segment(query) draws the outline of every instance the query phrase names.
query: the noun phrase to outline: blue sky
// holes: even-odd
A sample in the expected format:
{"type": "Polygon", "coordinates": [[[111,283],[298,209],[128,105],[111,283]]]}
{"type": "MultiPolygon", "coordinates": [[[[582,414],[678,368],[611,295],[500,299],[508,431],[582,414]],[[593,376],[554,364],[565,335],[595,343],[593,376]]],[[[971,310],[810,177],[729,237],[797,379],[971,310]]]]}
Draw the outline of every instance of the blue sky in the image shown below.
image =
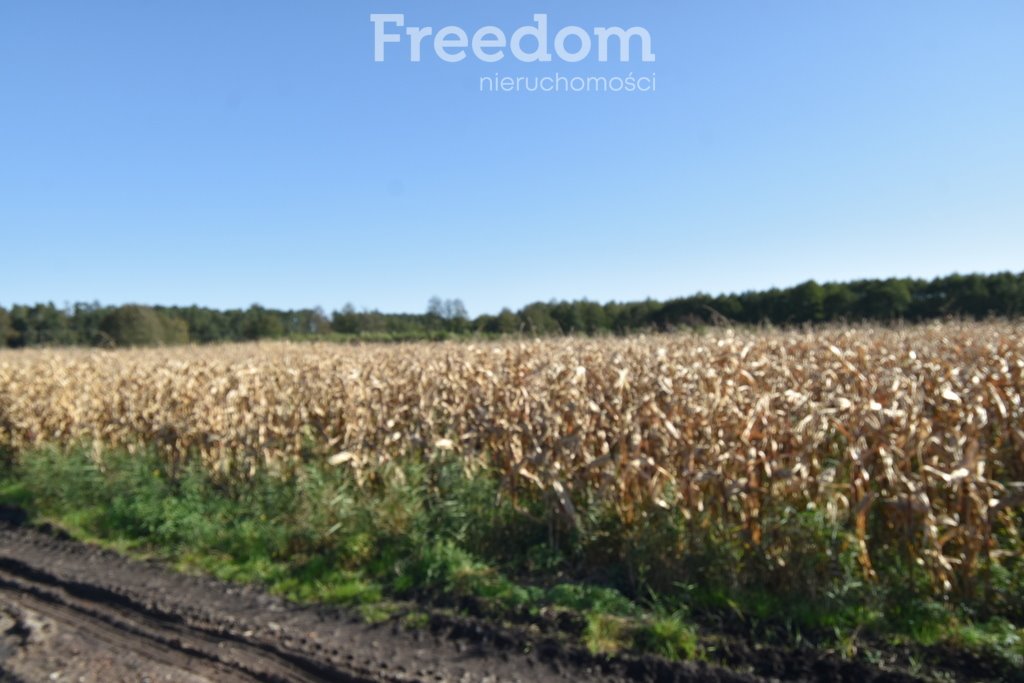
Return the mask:
{"type": "Polygon", "coordinates": [[[422,311],[431,295],[462,298],[473,315],[551,298],[630,300],[785,286],[801,282],[1024,269],[1024,3],[1014,0],[972,3],[935,0],[630,2],[542,0],[533,3],[204,0],[93,2],[4,0],[0,16],[0,305],[51,300],[249,306],[339,308],[346,303],[389,311],[422,311]],[[639,26],[650,30],[656,61],[566,62],[441,62],[426,43],[422,63],[410,63],[407,43],[386,46],[385,62],[375,63],[371,13],[404,13],[407,25],[475,29],[494,24],[509,34],[546,12],[552,36],[561,27],[639,26]],[[497,72],[506,75],[656,75],[654,93],[480,93],[479,78],[497,72]]]}

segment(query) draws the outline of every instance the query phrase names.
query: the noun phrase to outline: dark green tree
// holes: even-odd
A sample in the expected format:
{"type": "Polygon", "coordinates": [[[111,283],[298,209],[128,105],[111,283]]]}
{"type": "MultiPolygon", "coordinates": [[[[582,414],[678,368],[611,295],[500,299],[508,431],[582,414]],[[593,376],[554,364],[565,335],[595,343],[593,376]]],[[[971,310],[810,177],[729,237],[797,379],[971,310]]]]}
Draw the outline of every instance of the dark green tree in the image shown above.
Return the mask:
{"type": "Polygon", "coordinates": [[[358,315],[354,307],[351,303],[347,303],[342,310],[333,312],[331,319],[331,329],[336,332],[346,334],[355,334],[359,332],[358,319],[358,315]]]}
{"type": "Polygon", "coordinates": [[[861,317],[872,320],[889,321],[902,317],[909,309],[912,299],[908,282],[904,280],[890,279],[882,281],[869,281],[864,288],[858,307],[861,317]]]}
{"type": "Polygon", "coordinates": [[[787,297],[788,301],[789,316],[793,322],[801,323],[806,322],[818,322],[824,319],[825,313],[825,291],[815,280],[810,280],[799,285],[790,290],[787,297]]]}
{"type": "Polygon", "coordinates": [[[254,340],[270,338],[277,338],[283,336],[285,332],[285,327],[280,313],[265,308],[257,304],[253,304],[242,316],[240,322],[241,338],[248,340],[254,340]]]}
{"type": "Polygon", "coordinates": [[[35,305],[31,307],[20,305],[13,306],[10,312],[11,326],[14,330],[14,334],[9,344],[16,347],[25,346],[46,345],[51,346],[72,344],[76,341],[69,326],[67,313],[55,307],[53,303],[35,305]]]}
{"type": "Polygon", "coordinates": [[[0,307],[0,348],[7,346],[10,339],[13,335],[14,330],[11,324],[10,316],[4,307],[0,307]]]}
{"type": "Polygon", "coordinates": [[[495,331],[501,334],[513,334],[521,332],[522,328],[522,323],[519,317],[508,308],[503,308],[496,318],[496,327],[495,331]]]}
{"type": "Polygon", "coordinates": [[[551,314],[549,304],[539,303],[530,304],[523,308],[520,313],[524,326],[524,331],[529,334],[538,335],[556,334],[564,332],[551,314]]]}
{"type": "Polygon", "coordinates": [[[103,306],[98,302],[86,303],[80,302],[73,305],[69,321],[69,325],[74,338],[73,343],[88,345],[101,344],[103,340],[100,325],[104,317],[111,309],[103,306]]]}
{"type": "Polygon", "coordinates": [[[103,341],[108,344],[121,347],[130,346],[150,346],[165,343],[165,327],[161,316],[150,307],[131,304],[118,307],[109,311],[100,322],[99,331],[104,337],[103,341]]]}
{"type": "Polygon", "coordinates": [[[846,284],[829,283],[823,286],[824,294],[823,303],[824,319],[830,321],[851,318],[855,313],[858,299],[857,294],[846,284]]]}

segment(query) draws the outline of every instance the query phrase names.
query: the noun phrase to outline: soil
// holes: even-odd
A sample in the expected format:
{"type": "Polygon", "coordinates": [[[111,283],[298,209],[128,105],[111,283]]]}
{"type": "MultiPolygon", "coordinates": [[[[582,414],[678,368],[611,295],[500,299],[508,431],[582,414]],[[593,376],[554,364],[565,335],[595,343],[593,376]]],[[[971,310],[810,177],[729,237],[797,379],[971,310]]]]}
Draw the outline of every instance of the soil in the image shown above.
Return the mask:
{"type": "Polygon", "coordinates": [[[533,628],[503,627],[469,617],[433,612],[426,627],[412,630],[396,618],[380,624],[367,624],[349,612],[333,608],[294,605],[255,586],[242,586],[172,571],[160,562],[135,560],[75,541],[54,530],[28,528],[18,511],[0,510],[0,681],[74,681],[103,683],[116,681],[249,682],[339,681],[344,682],[594,681],[611,683],[621,681],[743,683],[765,681],[859,681],[897,683],[924,680],[863,662],[850,662],[816,652],[793,653],[743,647],[724,654],[733,671],[702,662],[670,662],[653,657],[604,657],[533,628]]]}

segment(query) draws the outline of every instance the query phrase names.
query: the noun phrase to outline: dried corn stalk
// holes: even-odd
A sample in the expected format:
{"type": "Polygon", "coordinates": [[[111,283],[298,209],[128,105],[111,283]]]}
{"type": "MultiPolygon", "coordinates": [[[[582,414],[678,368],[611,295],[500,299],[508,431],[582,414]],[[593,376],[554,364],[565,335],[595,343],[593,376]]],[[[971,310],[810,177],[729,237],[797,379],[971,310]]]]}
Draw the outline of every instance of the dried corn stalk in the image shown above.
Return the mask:
{"type": "Polygon", "coordinates": [[[507,494],[540,489],[566,519],[576,520],[578,502],[595,496],[613,503],[626,523],[656,506],[676,511],[693,522],[738,525],[754,544],[761,542],[764,506],[817,507],[857,533],[864,570],[871,574],[871,551],[882,543],[910,547],[940,590],[951,591],[970,582],[984,558],[998,557],[996,527],[1013,531],[1024,494],[1024,334],[1020,325],[1005,322],[936,325],[901,329],[848,328],[805,332],[735,332],[623,339],[372,346],[279,343],[148,350],[32,350],[0,353],[0,446],[23,450],[46,443],[91,442],[98,447],[155,444],[171,459],[197,453],[211,469],[242,477],[262,467],[285,471],[309,451],[369,482],[389,459],[440,450],[458,453],[470,473],[487,467],[504,481],[507,494]]]}

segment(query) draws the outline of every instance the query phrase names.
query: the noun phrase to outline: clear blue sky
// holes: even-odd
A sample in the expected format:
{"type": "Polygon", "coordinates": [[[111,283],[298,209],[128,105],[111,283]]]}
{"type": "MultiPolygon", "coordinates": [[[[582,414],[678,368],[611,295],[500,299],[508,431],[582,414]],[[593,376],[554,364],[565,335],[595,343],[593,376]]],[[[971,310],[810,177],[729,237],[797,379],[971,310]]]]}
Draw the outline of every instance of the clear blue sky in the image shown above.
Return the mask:
{"type": "Polygon", "coordinates": [[[210,0],[139,1],[3,0],[0,17],[0,305],[53,300],[249,306],[340,308],[345,303],[388,311],[422,311],[431,295],[462,298],[473,315],[554,297],[628,300],[786,286],[814,277],[818,281],[1024,269],[1024,4],[1018,0],[688,1],[547,0],[533,3],[210,0]],[[647,27],[657,62],[598,62],[531,64],[439,61],[426,41],[422,63],[409,63],[406,45],[387,45],[386,62],[374,63],[371,12],[405,13],[407,25],[475,29],[493,23],[509,33],[547,12],[552,33],[565,25],[647,27]],[[497,72],[514,76],[657,74],[655,93],[480,93],[479,77],[497,72]]]}

